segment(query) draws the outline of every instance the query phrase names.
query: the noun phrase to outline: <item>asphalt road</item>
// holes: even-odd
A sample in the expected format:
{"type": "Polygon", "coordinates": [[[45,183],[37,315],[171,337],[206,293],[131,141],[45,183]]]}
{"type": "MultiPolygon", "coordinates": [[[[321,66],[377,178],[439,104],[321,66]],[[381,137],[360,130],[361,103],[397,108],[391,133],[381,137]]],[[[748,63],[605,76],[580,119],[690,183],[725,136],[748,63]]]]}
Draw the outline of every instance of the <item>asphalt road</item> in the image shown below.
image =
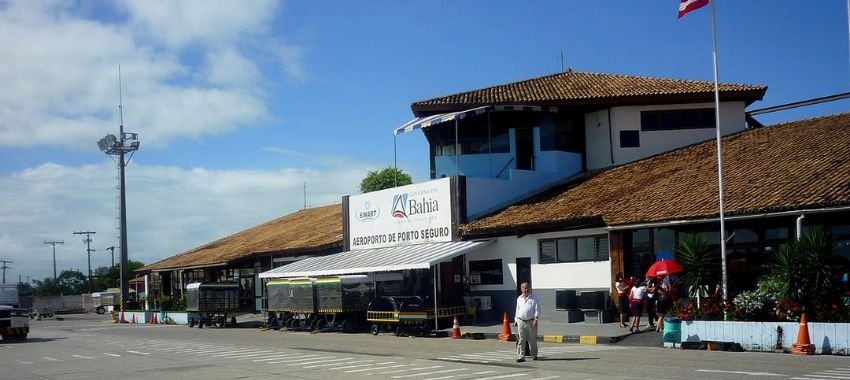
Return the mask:
{"type": "Polygon", "coordinates": [[[832,356],[799,357],[786,354],[714,352],[614,345],[592,345],[540,343],[540,360],[515,363],[514,344],[488,340],[455,340],[447,338],[404,338],[386,334],[375,336],[360,334],[285,332],[248,329],[189,328],[185,326],[145,325],[120,325],[109,323],[101,315],[75,315],[59,320],[32,321],[30,339],[22,343],[0,342],[0,379],[282,379],[441,379],[723,379],[850,379],[850,361],[846,357],[832,356]]]}

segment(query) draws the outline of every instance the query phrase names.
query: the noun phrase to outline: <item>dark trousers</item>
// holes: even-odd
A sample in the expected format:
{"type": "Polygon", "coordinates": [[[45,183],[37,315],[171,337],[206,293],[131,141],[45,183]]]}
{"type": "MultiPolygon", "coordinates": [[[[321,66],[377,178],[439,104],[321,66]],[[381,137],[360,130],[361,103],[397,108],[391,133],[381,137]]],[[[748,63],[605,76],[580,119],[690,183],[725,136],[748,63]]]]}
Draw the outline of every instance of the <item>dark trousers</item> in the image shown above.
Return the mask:
{"type": "Polygon", "coordinates": [[[646,298],[645,301],[646,306],[646,310],[649,321],[648,325],[654,325],[657,318],[656,309],[656,298],[646,298]]]}

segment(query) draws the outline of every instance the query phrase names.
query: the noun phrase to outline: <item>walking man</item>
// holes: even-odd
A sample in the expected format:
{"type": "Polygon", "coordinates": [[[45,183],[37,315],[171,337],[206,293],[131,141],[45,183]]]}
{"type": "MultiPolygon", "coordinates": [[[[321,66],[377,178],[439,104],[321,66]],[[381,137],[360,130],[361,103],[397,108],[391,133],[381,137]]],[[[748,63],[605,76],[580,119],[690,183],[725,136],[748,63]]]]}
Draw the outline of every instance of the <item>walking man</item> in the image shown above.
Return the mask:
{"type": "Polygon", "coordinates": [[[518,337],[518,355],[517,362],[524,362],[527,354],[525,351],[526,343],[528,343],[533,360],[538,360],[538,353],[536,340],[540,313],[539,301],[536,295],[532,294],[528,281],[521,284],[521,295],[517,298],[517,302],[515,316],[515,321],[517,325],[518,337]]]}

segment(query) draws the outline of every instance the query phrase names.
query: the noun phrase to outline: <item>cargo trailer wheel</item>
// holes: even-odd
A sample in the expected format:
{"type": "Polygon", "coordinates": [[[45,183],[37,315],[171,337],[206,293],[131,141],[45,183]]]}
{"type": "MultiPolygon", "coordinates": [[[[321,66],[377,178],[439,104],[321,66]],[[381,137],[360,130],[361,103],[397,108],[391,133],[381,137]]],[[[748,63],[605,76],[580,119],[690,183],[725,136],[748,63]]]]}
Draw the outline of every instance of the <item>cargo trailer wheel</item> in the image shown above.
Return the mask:
{"type": "Polygon", "coordinates": [[[380,331],[380,326],[377,324],[372,324],[371,328],[370,329],[371,334],[375,336],[379,335],[380,331]]]}
{"type": "Polygon", "coordinates": [[[236,319],[235,317],[231,317],[230,322],[230,326],[232,327],[236,327],[236,319]]]}

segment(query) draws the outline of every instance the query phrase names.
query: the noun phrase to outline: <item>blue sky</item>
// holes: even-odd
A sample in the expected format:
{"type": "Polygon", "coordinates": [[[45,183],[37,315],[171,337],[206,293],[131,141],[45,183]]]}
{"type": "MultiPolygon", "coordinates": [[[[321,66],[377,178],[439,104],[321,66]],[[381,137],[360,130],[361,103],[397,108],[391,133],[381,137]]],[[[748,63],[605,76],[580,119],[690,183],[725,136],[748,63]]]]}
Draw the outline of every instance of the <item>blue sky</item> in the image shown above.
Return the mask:
{"type": "MultiPolygon", "coordinates": [[[[139,133],[141,147],[127,168],[129,258],[150,263],[300,209],[304,204],[303,187],[306,182],[308,206],[337,203],[342,195],[354,193],[365,173],[393,164],[393,129],[412,118],[409,106],[414,101],[560,72],[562,51],[565,68],[582,71],[703,80],[712,80],[710,14],[708,7],[676,20],[677,0],[631,1],[442,1],[420,2],[378,1],[94,1],[0,1],[0,81],[5,87],[0,93],[0,256],[14,261],[6,277],[43,278],[52,274],[51,249],[43,240],[65,240],[57,249],[57,269],[86,269],[85,246],[73,231],[95,230],[93,267],[109,264],[108,246],[117,245],[115,163],[97,149],[96,141],[118,129],[118,65],[122,71],[125,130],[139,133]]],[[[749,107],[753,109],[849,91],[850,78],[847,7],[844,1],[743,1],[722,0],[717,4],[720,81],[768,85],[766,99],[749,107]]],[[[428,180],[427,146],[420,133],[398,136],[398,163],[418,181],[428,180]]],[[[766,123],[844,112],[848,102],[837,103],[760,117],[766,123]]]]}

